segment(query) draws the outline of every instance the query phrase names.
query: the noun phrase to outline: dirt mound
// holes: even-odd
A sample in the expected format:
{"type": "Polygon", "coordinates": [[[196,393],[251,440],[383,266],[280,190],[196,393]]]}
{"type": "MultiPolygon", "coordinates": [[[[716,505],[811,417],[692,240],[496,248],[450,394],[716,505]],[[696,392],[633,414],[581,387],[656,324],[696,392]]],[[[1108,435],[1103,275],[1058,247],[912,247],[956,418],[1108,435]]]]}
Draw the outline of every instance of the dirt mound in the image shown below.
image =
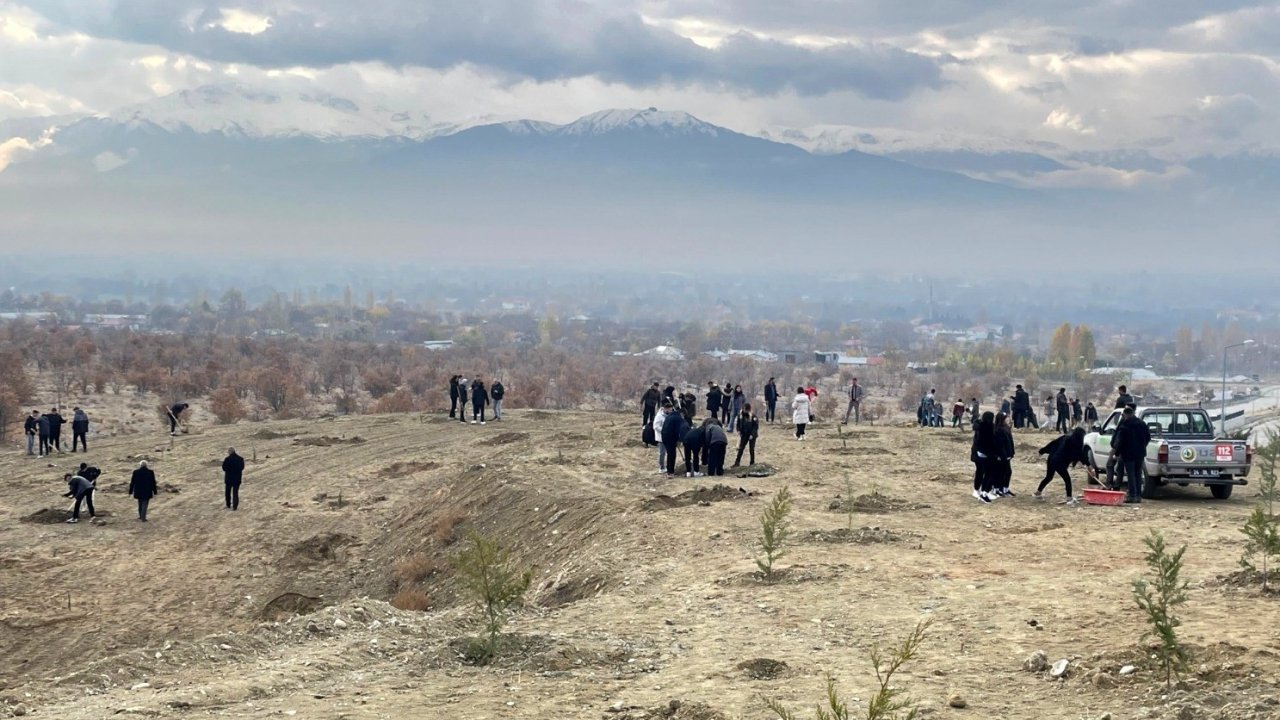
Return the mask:
{"type": "Polygon", "coordinates": [[[327,436],[298,438],[293,441],[295,445],[314,447],[327,447],[339,445],[352,445],[366,443],[365,439],[357,435],[350,438],[339,438],[327,436]]]}
{"type": "Polygon", "coordinates": [[[765,463],[761,463],[743,468],[736,469],[736,476],[742,478],[761,478],[773,476],[779,472],[779,469],[772,465],[765,463]]]}
{"type": "Polygon", "coordinates": [[[592,576],[578,578],[571,578],[555,583],[548,588],[548,595],[542,599],[539,604],[545,607],[552,608],[560,607],[592,597],[606,590],[610,583],[610,579],[592,576]]]}
{"type": "Polygon", "coordinates": [[[744,488],[734,488],[720,483],[710,488],[702,487],[682,493],[676,496],[659,495],[643,503],[643,509],[654,512],[693,505],[707,506],[715,502],[741,500],[754,497],[755,493],[744,488]]]}
{"type": "Polygon", "coordinates": [[[900,542],[913,535],[906,533],[901,533],[878,527],[863,527],[858,529],[842,528],[831,530],[811,530],[802,537],[807,542],[841,544],[871,544],[900,542]]]}
{"type": "Polygon", "coordinates": [[[278,439],[288,437],[288,434],[274,431],[269,429],[263,429],[249,436],[251,439],[268,440],[278,439]]]}
{"type": "Polygon", "coordinates": [[[529,434],[522,432],[505,432],[483,441],[478,444],[488,446],[498,446],[513,443],[529,439],[529,434]]]}
{"type": "Polygon", "coordinates": [[[313,597],[291,592],[286,592],[269,601],[262,609],[261,615],[264,619],[277,621],[282,620],[294,615],[302,615],[309,614],[323,607],[324,601],[318,597],[313,597]]]}
{"type": "MultiPolygon", "coordinates": [[[[1263,577],[1261,572],[1253,569],[1242,569],[1231,573],[1218,576],[1215,580],[1208,583],[1222,588],[1241,589],[1249,589],[1260,593],[1261,591],[1263,577]]],[[[1280,570],[1271,570],[1268,575],[1270,585],[1268,594],[1273,596],[1280,597],[1280,570]]]]}
{"type": "Polygon", "coordinates": [[[397,462],[381,470],[377,473],[377,477],[381,479],[392,479],[404,477],[415,474],[419,472],[425,472],[439,468],[439,464],[434,462],[411,461],[409,462],[397,462]]]}
{"type": "Polygon", "coordinates": [[[606,720],[728,720],[729,716],[703,703],[684,703],[678,700],[672,700],[667,705],[653,708],[621,707],[614,709],[602,716],[606,720]]]}
{"type": "Polygon", "coordinates": [[[990,532],[1003,535],[1021,535],[1056,530],[1065,527],[1064,523],[1054,522],[1036,525],[1026,526],[999,527],[990,528],[990,532]]]}
{"type": "Polygon", "coordinates": [[[912,503],[885,495],[877,492],[857,496],[850,501],[845,499],[838,498],[829,504],[828,509],[839,512],[856,512],[873,514],[914,510],[928,508],[928,505],[912,503]]]}
{"type": "Polygon", "coordinates": [[[742,671],[750,678],[758,680],[773,680],[783,676],[789,670],[789,666],[784,662],[766,658],[757,658],[737,664],[736,668],[742,671]]]}
{"type": "Polygon", "coordinates": [[[839,447],[826,449],[826,452],[830,454],[850,456],[893,456],[897,454],[885,448],[871,446],[859,446],[855,447],[839,447]]]}
{"type": "Polygon", "coordinates": [[[69,511],[64,509],[45,508],[28,515],[21,518],[21,522],[37,524],[53,524],[65,522],[70,516],[69,511]]]}
{"type": "Polygon", "coordinates": [[[341,549],[356,543],[358,539],[349,535],[338,533],[322,533],[296,544],[291,547],[288,559],[297,562],[314,562],[333,561],[338,559],[338,554],[341,549]]]}

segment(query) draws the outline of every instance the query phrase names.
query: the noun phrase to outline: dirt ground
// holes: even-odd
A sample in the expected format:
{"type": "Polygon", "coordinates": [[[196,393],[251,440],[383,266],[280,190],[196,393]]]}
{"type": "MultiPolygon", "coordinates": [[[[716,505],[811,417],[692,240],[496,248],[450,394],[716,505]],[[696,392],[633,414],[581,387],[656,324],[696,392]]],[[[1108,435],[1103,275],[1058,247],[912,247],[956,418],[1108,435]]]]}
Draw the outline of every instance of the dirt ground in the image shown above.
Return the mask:
{"type": "Polygon", "coordinates": [[[113,716],[264,718],[739,718],[766,719],[765,698],[776,698],[807,715],[830,673],[859,717],[875,682],[866,656],[875,642],[893,644],[923,618],[934,620],[920,655],[900,679],[929,717],[967,719],[1280,718],[1280,599],[1232,583],[1253,488],[1217,502],[1202,488],[1168,489],[1163,500],[1125,507],[1067,507],[1029,497],[1042,471],[1034,452],[1048,435],[1021,435],[1013,485],[1019,496],[984,507],[969,495],[968,433],[907,427],[858,428],[841,441],[830,424],[816,424],[802,444],[782,425],[763,428],[757,458],[777,471],[768,477],[676,478],[656,474],[656,453],[639,445],[639,416],[522,411],[480,428],[433,417],[370,416],[210,427],[198,423],[173,442],[157,429],[98,437],[86,459],[104,469],[96,502],[103,522],[67,525],[61,473],[83,457],[69,454],[44,461],[7,449],[0,465],[0,717],[7,713],[75,720],[113,716]],[[448,563],[468,530],[497,534],[536,572],[526,607],[509,625],[513,647],[492,667],[462,664],[456,641],[476,629],[476,615],[455,586],[448,563]],[[1131,582],[1144,574],[1141,539],[1152,528],[1163,530],[1172,545],[1188,544],[1185,575],[1192,585],[1181,632],[1197,653],[1182,687],[1166,693],[1138,639],[1144,626],[1131,597],[1131,582]],[[781,581],[767,585],[752,575],[760,512],[784,484],[795,494],[794,537],[781,581]],[[138,459],[148,459],[165,489],[152,505],[150,523],[138,523],[124,487],[138,459]],[[224,510],[218,463],[229,445],[249,459],[240,511],[224,510]],[[1022,667],[1036,650],[1072,662],[1061,680],[1022,667]],[[397,610],[387,600],[408,589],[427,599],[427,611],[397,610]]]}

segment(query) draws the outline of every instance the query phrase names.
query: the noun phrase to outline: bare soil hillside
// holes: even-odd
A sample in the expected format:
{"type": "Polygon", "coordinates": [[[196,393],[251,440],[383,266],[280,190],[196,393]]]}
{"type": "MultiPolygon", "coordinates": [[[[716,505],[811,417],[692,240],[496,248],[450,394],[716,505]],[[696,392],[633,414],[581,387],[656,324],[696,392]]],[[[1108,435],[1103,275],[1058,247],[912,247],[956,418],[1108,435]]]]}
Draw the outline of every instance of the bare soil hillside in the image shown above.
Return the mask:
{"type": "Polygon", "coordinates": [[[875,643],[894,643],[923,618],[934,619],[921,654],[900,679],[931,717],[965,719],[1280,718],[1280,600],[1234,582],[1251,487],[1222,503],[1198,488],[1172,489],[1164,500],[1117,508],[1067,507],[1029,497],[1043,470],[1034,453],[1048,435],[1020,435],[1014,485],[1020,496],[983,507],[969,495],[968,435],[961,431],[864,426],[841,438],[821,423],[802,444],[782,425],[763,428],[757,458],[777,472],[765,477],[674,478],[656,474],[656,453],[640,445],[638,416],[523,411],[481,428],[431,416],[375,416],[202,427],[176,439],[144,433],[99,437],[87,459],[103,469],[97,500],[102,522],[67,525],[61,473],[83,458],[69,453],[48,462],[8,451],[0,464],[0,717],[6,713],[76,720],[116,716],[263,718],[677,718],[766,718],[765,698],[811,708],[830,673],[860,716],[874,684],[867,654],[875,643]],[[476,613],[461,594],[448,563],[471,530],[498,536],[535,572],[527,604],[507,629],[514,636],[493,667],[472,667],[459,659],[459,640],[478,629],[476,613]],[[1164,531],[1172,545],[1188,544],[1185,574],[1192,586],[1181,632],[1197,653],[1184,684],[1166,693],[1139,638],[1143,629],[1130,583],[1144,574],[1142,537],[1153,527],[1164,531]],[[752,562],[762,509],[784,484],[796,495],[793,542],[778,583],[762,583],[752,562]],[[124,489],[139,459],[149,459],[164,489],[141,524],[124,489]],[[239,511],[224,510],[219,462],[230,445],[249,460],[239,511]],[[1062,679],[1023,666],[1036,650],[1072,663],[1062,679]]]}

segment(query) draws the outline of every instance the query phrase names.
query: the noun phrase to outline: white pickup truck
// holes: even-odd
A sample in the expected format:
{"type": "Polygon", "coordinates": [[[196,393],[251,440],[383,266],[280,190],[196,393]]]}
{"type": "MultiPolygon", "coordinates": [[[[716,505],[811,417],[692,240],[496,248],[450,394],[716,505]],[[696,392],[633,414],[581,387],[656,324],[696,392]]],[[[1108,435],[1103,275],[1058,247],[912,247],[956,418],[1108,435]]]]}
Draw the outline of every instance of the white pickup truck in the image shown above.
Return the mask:
{"type": "MultiPolygon", "coordinates": [[[[1200,484],[1208,486],[1215,499],[1228,499],[1235,485],[1246,485],[1252,462],[1252,448],[1243,440],[1215,439],[1214,427],[1207,413],[1199,408],[1141,407],[1136,410],[1138,417],[1150,428],[1152,437],[1144,464],[1145,474],[1142,491],[1143,498],[1153,498],[1158,487],[1172,483],[1182,486],[1200,484]]],[[[1111,453],[1111,442],[1123,412],[1117,408],[1105,421],[1086,436],[1085,444],[1091,465],[1098,470],[1105,469],[1111,453]]]]}

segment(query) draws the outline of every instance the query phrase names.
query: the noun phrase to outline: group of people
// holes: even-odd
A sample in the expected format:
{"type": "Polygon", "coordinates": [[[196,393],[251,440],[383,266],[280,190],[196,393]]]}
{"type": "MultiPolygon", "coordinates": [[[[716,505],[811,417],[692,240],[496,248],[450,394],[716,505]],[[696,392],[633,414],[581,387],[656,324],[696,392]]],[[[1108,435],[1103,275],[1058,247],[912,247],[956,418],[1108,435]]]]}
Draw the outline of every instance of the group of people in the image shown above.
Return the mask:
{"type": "MultiPolygon", "coordinates": [[[[1006,410],[1008,406],[1020,411],[1024,426],[1038,428],[1028,395],[1019,384],[1012,398],[999,413],[984,412],[975,425],[970,457],[975,466],[972,494],[977,500],[988,504],[1002,497],[1015,497],[1010,485],[1014,452],[1013,427],[1021,427],[1006,410]]],[[[1082,408],[1077,399],[1069,399],[1064,388],[1060,388],[1056,396],[1049,396],[1059,419],[1055,427],[1063,434],[1039,449],[1038,454],[1045,457],[1046,471],[1034,494],[1035,499],[1043,499],[1045,490],[1056,476],[1062,479],[1065,492],[1063,504],[1076,505],[1070,469],[1085,462],[1091,481],[1096,481],[1098,469],[1090,466],[1090,455],[1085,445],[1086,425],[1092,426],[1099,418],[1093,402],[1082,408]]],[[[1121,420],[1111,438],[1111,452],[1107,470],[1107,487],[1116,488],[1121,480],[1127,480],[1125,504],[1141,503],[1143,466],[1151,439],[1150,429],[1137,417],[1135,400],[1125,386],[1120,385],[1115,408],[1123,410],[1121,420]]]]}
{"type": "MultiPolygon", "coordinates": [[[[27,455],[42,457],[50,455],[54,452],[63,453],[61,442],[62,427],[68,422],[55,406],[48,413],[42,414],[36,410],[32,410],[24,422],[24,430],[27,442],[27,455]]],[[[87,452],[87,436],[89,429],[89,417],[80,407],[74,407],[71,421],[73,440],[71,452],[76,452],[78,446],[82,452],[87,452]]]]}
{"type": "MultiPolygon", "coordinates": [[[[1046,420],[1045,429],[1052,423],[1055,430],[1064,434],[1081,425],[1090,426],[1098,421],[1098,411],[1092,401],[1082,405],[1078,397],[1069,397],[1065,388],[1059,388],[1055,395],[1046,396],[1043,406],[1046,420]]],[[[1017,384],[1013,395],[1003,400],[1001,406],[1001,411],[1012,415],[1014,428],[1022,428],[1041,429],[1040,421],[1033,407],[1030,395],[1021,384],[1017,384]]]]}
{"type": "MultiPolygon", "coordinates": [[[[97,481],[101,474],[101,469],[82,462],[76,472],[64,474],[63,479],[67,484],[69,491],[62,496],[75,500],[70,516],[65,522],[72,524],[80,522],[82,505],[91,519],[97,517],[94,502],[97,481]]],[[[136,500],[139,522],[148,522],[147,514],[151,500],[159,494],[159,488],[155,473],[144,459],[131,474],[127,494],[136,500]]],[[[245,465],[243,457],[238,455],[234,447],[229,450],[221,465],[224,477],[224,497],[226,509],[234,511],[239,509],[239,491],[242,484],[245,465]]]]}
{"type": "Polygon", "coordinates": [[[694,420],[695,409],[682,398],[681,407],[676,406],[673,387],[671,394],[663,399],[644,429],[643,438],[646,444],[658,447],[658,472],[675,478],[679,447],[683,449],[685,477],[701,477],[705,466],[707,476],[720,476],[724,474],[730,435],[736,432],[738,436],[737,454],[732,467],[741,467],[744,453],[748,453],[748,465],[754,465],[756,461],[756,443],[758,438],[760,422],[749,403],[744,402],[733,419],[733,428],[726,431],[724,420],[710,413],[699,423],[694,420]]]}
{"type": "Polygon", "coordinates": [[[486,425],[486,411],[492,402],[492,420],[501,421],[505,388],[501,380],[495,380],[489,389],[479,377],[469,380],[460,375],[453,375],[449,382],[450,408],[449,417],[467,423],[467,406],[469,402],[472,408],[470,424],[486,425]]]}

